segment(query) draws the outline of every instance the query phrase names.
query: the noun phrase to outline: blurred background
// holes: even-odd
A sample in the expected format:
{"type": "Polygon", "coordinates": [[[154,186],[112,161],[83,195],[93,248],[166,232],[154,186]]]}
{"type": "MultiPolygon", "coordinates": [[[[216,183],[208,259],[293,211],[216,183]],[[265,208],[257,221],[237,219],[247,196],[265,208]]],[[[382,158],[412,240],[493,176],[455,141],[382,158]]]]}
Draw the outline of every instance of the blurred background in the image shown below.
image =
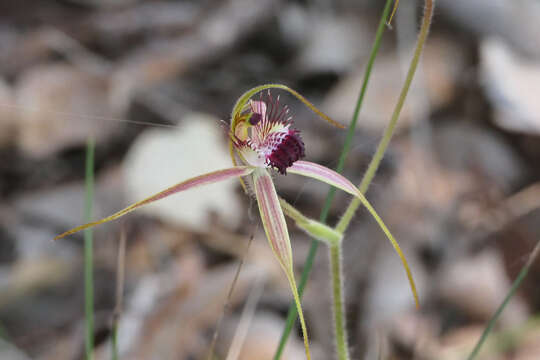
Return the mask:
{"type": "MultiPolygon", "coordinates": [[[[190,176],[229,166],[224,126],[237,97],[257,84],[279,82],[298,90],[336,120],[349,124],[384,1],[366,0],[311,1],[249,0],[153,1],[131,0],[21,0],[0,2],[0,359],[84,359],[83,234],[52,242],[54,236],[83,222],[85,145],[88,136],[96,139],[96,184],[94,218],[101,217],[190,176]]],[[[417,282],[422,306],[417,312],[399,259],[368,213],[359,211],[345,238],[344,262],[349,341],[354,359],[465,359],[540,237],[540,2],[533,0],[439,0],[424,55],[394,138],[367,196],[403,246],[417,282]]],[[[265,240],[253,200],[243,194],[237,182],[232,181],[177,196],[95,229],[95,338],[97,359],[110,359],[111,325],[117,304],[116,285],[117,257],[122,232],[126,240],[124,294],[117,341],[122,359],[205,359],[218,321],[223,315],[216,347],[216,358],[272,359],[291,297],[288,285],[265,240]],[[240,260],[246,260],[226,309],[227,294],[240,260]],[[255,237],[247,252],[250,235],[255,237]]],[[[421,1],[401,1],[392,29],[385,32],[344,174],[358,184],[394,107],[410,60],[423,7],[421,1]]],[[[508,305],[480,359],[540,359],[540,265],[537,260],[517,295],[508,305]]],[[[315,359],[332,359],[333,345],[327,253],[321,246],[303,302],[315,359]]],[[[335,168],[346,132],[329,126],[284,92],[280,101],[288,104],[306,144],[307,159],[335,168]]],[[[291,175],[275,176],[278,192],[310,217],[318,217],[329,187],[291,175]]],[[[298,272],[302,270],[310,239],[290,224],[294,257],[298,272]]],[[[300,334],[294,331],[283,359],[304,359],[300,334]]],[[[338,192],[328,223],[335,224],[350,198],[338,192]]]]}

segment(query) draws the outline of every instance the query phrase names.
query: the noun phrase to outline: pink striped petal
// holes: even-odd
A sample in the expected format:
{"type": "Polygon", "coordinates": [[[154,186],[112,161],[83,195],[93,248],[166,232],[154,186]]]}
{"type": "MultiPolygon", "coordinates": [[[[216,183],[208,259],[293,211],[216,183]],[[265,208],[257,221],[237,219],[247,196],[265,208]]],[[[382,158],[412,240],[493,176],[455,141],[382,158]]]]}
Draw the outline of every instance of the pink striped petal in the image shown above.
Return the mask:
{"type": "Polygon", "coordinates": [[[328,168],[318,164],[300,160],[294,163],[291,167],[287,168],[287,172],[313,178],[331,185],[344,191],[356,197],[360,192],[349,180],[336,172],[328,168]]]}
{"type": "Polygon", "coordinates": [[[133,204],[122,210],[110,216],[94,222],[79,226],[63,233],[55,237],[54,240],[56,240],[90,227],[114,220],[144,205],[154,202],[179,192],[187,190],[196,187],[226,180],[232,178],[245,176],[253,172],[253,167],[238,166],[236,167],[220,170],[205,174],[192,178],[170,187],[158,193],[143,200],[133,204]]]}
{"type": "Polygon", "coordinates": [[[287,274],[292,274],[292,253],[289,235],[283,212],[270,174],[264,168],[257,168],[253,174],[254,185],[255,193],[257,200],[261,217],[267,238],[274,253],[287,274]]]}

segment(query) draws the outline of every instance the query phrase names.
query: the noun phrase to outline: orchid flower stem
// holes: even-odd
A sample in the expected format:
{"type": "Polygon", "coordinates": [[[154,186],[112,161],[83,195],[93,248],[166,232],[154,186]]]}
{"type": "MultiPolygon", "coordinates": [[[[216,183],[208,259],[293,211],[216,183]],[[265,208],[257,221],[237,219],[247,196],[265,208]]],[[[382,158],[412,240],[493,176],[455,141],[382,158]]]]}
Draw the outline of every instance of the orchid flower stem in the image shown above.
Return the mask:
{"type": "MultiPolygon", "coordinates": [[[[362,194],[366,193],[377,170],[393,135],[397,122],[418,65],[420,58],[429,30],[433,13],[434,0],[426,0],[424,14],[420,31],[414,55],[409,68],[406,79],[390,121],[385,130],[382,138],[363,178],[359,187],[362,194]]],[[[336,227],[339,232],[344,233],[348,227],[356,211],[360,204],[359,200],[355,198],[351,202],[336,227]]]]}
{"type": "Polygon", "coordinates": [[[341,241],[330,245],[329,249],[333,296],[333,309],[336,344],[337,356],[338,360],[347,360],[350,358],[348,349],[346,320],[345,313],[345,306],[343,288],[343,280],[342,276],[343,272],[342,265],[342,246],[341,241]]]}
{"type": "MultiPolygon", "coordinates": [[[[393,0],[387,0],[378,26],[368,62],[365,71],[362,86],[355,107],[351,123],[350,123],[342,151],[336,169],[338,173],[342,171],[344,167],[346,159],[351,147],[356,125],[366,92],[374,63],[379,50],[383,34],[386,27],[386,23],[392,7],[393,0]]],[[[291,303],[287,316],[286,325],[282,334],[279,345],[274,356],[274,360],[279,360],[282,354],[297,317],[296,307],[291,303]]],[[[312,240],[310,248],[299,283],[298,291],[300,298],[304,290],[315,259],[319,244],[318,240],[312,240]]],[[[326,222],[333,199],[335,195],[336,190],[333,186],[328,192],[320,217],[322,223],[326,222]]]]}
{"type": "MultiPolygon", "coordinates": [[[[85,293],[85,319],[86,331],[85,340],[86,360],[93,360],[94,332],[94,301],[93,268],[93,233],[92,229],[85,229],[84,234],[84,271],[85,293]]],[[[85,220],[89,223],[92,219],[93,196],[94,184],[94,153],[95,143],[92,137],[87,140],[85,172],[86,193],[85,204],[85,220]]]]}
{"type": "Polygon", "coordinates": [[[494,327],[501,314],[511,299],[516,293],[521,284],[526,277],[531,266],[537,258],[540,253],[540,240],[535,246],[527,261],[520,271],[517,277],[513,283],[509,291],[501,304],[489,321],[480,338],[474,348],[470,354],[467,358],[467,360],[473,360],[478,354],[482,346],[494,327]]]}

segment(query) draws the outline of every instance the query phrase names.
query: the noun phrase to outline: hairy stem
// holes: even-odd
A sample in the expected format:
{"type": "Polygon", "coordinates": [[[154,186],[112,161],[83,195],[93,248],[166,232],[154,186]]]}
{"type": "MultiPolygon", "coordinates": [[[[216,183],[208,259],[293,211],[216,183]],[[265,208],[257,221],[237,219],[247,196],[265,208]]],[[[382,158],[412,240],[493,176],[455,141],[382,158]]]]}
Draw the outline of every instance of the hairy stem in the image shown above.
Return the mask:
{"type": "MultiPolygon", "coordinates": [[[[348,130],[345,142],[336,169],[339,174],[343,170],[346,159],[351,147],[356,125],[372,71],[373,65],[379,50],[383,34],[386,27],[386,22],[390,12],[393,0],[387,0],[377,29],[375,38],[368,62],[365,70],[364,77],[361,89],[348,130]]],[[[297,314],[295,305],[291,303],[287,316],[286,325],[282,334],[279,345],[273,360],[279,360],[283,352],[286,343],[296,320],[297,314]]],[[[304,268],[299,283],[298,292],[301,297],[304,290],[320,243],[314,239],[311,243],[309,252],[306,259],[304,268]]],[[[320,217],[321,222],[326,222],[336,189],[332,187],[328,192],[320,217]]]]}
{"type": "Polygon", "coordinates": [[[347,335],[345,312],[344,306],[345,307],[343,287],[342,250],[341,242],[330,245],[329,249],[332,286],[334,323],[336,342],[336,347],[337,355],[339,360],[347,360],[350,358],[348,350],[347,335]]]}
{"type": "MultiPolygon", "coordinates": [[[[433,14],[434,0],[426,0],[422,23],[414,55],[409,68],[406,79],[390,121],[385,130],[382,138],[378,146],[375,154],[359,186],[360,191],[365,195],[377,170],[392,137],[401,111],[407,96],[411,84],[419,62],[420,58],[430,27],[433,14]]],[[[344,233],[348,227],[354,215],[360,204],[359,200],[354,198],[349,205],[336,227],[338,231],[344,233]]]]}

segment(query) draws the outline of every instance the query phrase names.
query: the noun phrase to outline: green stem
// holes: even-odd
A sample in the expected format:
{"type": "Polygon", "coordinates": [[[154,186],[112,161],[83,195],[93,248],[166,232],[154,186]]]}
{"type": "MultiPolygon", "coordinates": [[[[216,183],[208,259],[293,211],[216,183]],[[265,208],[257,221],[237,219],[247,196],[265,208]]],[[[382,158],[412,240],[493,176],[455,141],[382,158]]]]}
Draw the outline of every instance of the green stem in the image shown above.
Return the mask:
{"type": "Polygon", "coordinates": [[[527,275],[531,265],[536,259],[540,251],[540,242],[538,242],[529,257],[526,263],[522,268],[516,279],[513,283],[508,293],[503,301],[491,318],[488,323],[476,345],[470,354],[467,359],[472,360],[476,357],[491,331],[492,331],[501,314],[509,302],[516,292],[527,275]]]}
{"type": "MultiPolygon", "coordinates": [[[[433,12],[434,0],[426,0],[423,19],[414,55],[409,68],[406,79],[390,121],[385,130],[382,138],[378,146],[375,154],[359,186],[360,191],[365,195],[378,168],[394,132],[396,124],[405,101],[420,59],[421,54],[430,28],[433,12]]],[[[360,203],[358,199],[354,198],[349,205],[336,227],[338,231],[344,233],[348,227],[360,203]]]]}
{"type": "MultiPolygon", "coordinates": [[[[338,173],[342,172],[346,159],[351,147],[354,134],[359,115],[367,89],[374,62],[376,58],[386,26],[386,22],[391,9],[393,0],[387,0],[378,26],[368,62],[365,71],[361,90],[358,97],[351,122],[349,126],[346,138],[336,169],[338,173]]],[[[273,360],[279,360],[282,354],[297,317],[296,307],[291,303],[287,316],[286,325],[282,334],[278,348],[273,360]]],[[[312,240],[305,264],[299,283],[298,292],[301,297],[305,288],[310,273],[312,268],[319,244],[318,240],[312,240]]],[[[326,222],[336,189],[333,186],[328,192],[320,217],[322,223],[326,222]]]]}
{"type": "MultiPolygon", "coordinates": [[[[94,296],[93,273],[93,234],[92,229],[85,229],[84,234],[84,270],[85,292],[85,313],[86,333],[85,340],[86,360],[93,360],[94,332],[94,296]]],[[[93,194],[94,188],[94,153],[95,143],[92,137],[87,140],[85,174],[86,195],[85,198],[85,218],[86,222],[92,221],[93,194]]]]}
{"type": "Polygon", "coordinates": [[[332,244],[329,248],[333,294],[334,316],[334,322],[336,341],[336,347],[338,358],[340,360],[348,360],[349,358],[347,339],[346,318],[345,319],[343,284],[342,253],[342,247],[341,242],[332,244]]]}
{"type": "Polygon", "coordinates": [[[112,360],[117,360],[119,359],[118,354],[118,343],[117,339],[118,335],[118,323],[114,323],[112,329],[112,351],[111,349],[112,355],[111,353],[112,360]]]}

